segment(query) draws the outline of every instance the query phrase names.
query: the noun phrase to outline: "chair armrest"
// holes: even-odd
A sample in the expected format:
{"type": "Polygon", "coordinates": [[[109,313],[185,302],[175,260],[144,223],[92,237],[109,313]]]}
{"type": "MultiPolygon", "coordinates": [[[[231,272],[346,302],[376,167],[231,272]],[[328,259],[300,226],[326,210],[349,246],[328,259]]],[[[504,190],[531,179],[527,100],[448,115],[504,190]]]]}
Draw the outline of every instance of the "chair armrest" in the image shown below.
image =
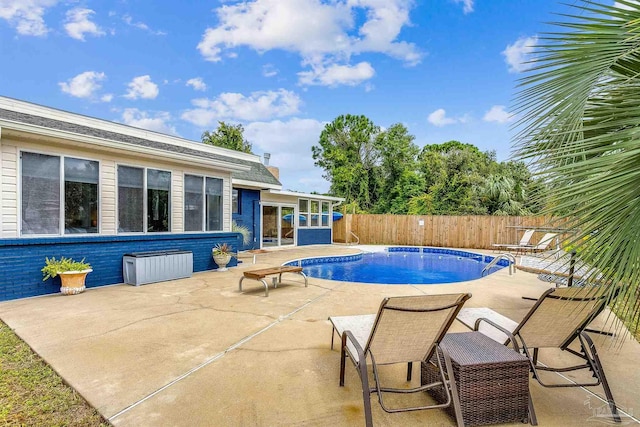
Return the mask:
{"type": "MultiPolygon", "coordinates": [[[[348,350],[347,343],[348,339],[354,347],[357,353],[358,359],[358,365],[366,365],[366,358],[364,350],[358,341],[350,330],[345,330],[342,335],[342,348],[348,350]]],[[[351,355],[354,356],[356,355],[351,355]]]]}
{"type": "Polygon", "coordinates": [[[508,340],[503,344],[508,346],[509,342],[513,342],[514,350],[518,353],[520,350],[518,344],[513,334],[509,330],[494,322],[487,318],[478,318],[475,322],[474,327],[474,331],[479,331],[480,323],[484,322],[497,329],[501,332],[508,336],[508,340]]]}

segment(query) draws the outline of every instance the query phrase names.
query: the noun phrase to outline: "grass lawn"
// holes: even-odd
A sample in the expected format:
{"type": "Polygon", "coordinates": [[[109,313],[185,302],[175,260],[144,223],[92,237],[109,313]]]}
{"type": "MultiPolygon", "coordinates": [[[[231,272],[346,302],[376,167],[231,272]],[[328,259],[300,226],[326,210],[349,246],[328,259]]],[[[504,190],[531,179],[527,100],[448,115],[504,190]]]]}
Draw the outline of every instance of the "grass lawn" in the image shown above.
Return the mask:
{"type": "Polygon", "coordinates": [[[62,378],[24,343],[20,338],[15,335],[7,325],[0,321],[0,425],[93,426],[110,426],[110,424],[74,390],[63,382],[62,378]]]}

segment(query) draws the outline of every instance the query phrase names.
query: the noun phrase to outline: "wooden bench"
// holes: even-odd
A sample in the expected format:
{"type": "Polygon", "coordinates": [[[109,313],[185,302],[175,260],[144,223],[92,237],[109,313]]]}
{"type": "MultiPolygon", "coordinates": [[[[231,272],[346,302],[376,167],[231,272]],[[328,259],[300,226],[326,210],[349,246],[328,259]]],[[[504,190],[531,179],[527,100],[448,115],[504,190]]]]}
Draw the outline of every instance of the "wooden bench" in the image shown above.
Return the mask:
{"type": "Polygon", "coordinates": [[[294,266],[281,266],[279,267],[273,267],[255,270],[245,271],[243,276],[239,282],[239,291],[242,292],[242,283],[245,278],[253,279],[262,282],[265,288],[265,297],[269,297],[269,289],[265,277],[278,274],[278,277],[273,277],[273,284],[275,289],[281,282],[282,273],[295,273],[301,275],[305,281],[305,287],[308,287],[308,281],[307,277],[303,272],[302,267],[294,266]]]}

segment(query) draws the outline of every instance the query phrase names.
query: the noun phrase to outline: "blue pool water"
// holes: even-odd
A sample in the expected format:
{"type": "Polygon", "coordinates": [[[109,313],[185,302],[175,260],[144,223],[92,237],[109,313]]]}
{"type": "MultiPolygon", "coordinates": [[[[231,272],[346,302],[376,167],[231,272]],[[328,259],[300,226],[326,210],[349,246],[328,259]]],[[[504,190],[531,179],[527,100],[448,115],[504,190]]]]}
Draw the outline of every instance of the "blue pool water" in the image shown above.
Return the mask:
{"type": "MultiPolygon", "coordinates": [[[[388,248],[387,252],[370,253],[357,255],[313,258],[293,261],[287,265],[302,265],[305,274],[314,277],[331,280],[367,283],[396,284],[438,284],[474,280],[480,278],[483,269],[494,257],[461,251],[433,248],[388,248]]],[[[506,260],[501,260],[496,267],[490,268],[490,274],[508,265],[506,260]]]]}

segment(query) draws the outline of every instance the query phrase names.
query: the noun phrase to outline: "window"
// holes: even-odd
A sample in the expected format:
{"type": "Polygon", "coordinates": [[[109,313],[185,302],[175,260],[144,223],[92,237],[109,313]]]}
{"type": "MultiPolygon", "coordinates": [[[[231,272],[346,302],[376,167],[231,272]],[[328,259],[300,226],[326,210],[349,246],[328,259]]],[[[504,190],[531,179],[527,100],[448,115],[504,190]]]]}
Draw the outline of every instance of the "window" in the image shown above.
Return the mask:
{"type": "Polygon", "coordinates": [[[299,199],[299,202],[300,226],[306,226],[310,223],[308,221],[309,215],[309,201],[305,199],[299,199]]]}
{"type": "Polygon", "coordinates": [[[235,214],[240,214],[239,197],[239,193],[237,189],[233,189],[232,192],[232,213],[235,214]]]}
{"type": "Polygon", "coordinates": [[[118,166],[118,232],[142,232],[144,228],[144,190],[144,169],[124,166],[118,166]]]}
{"type": "Polygon", "coordinates": [[[169,232],[169,221],[171,178],[171,172],[148,169],[147,172],[147,232],[169,232]]]}
{"type": "Polygon", "coordinates": [[[185,220],[185,231],[203,231],[203,184],[204,180],[203,177],[195,176],[185,175],[184,222],[185,220]]]}
{"type": "Polygon", "coordinates": [[[330,211],[331,209],[330,202],[326,201],[299,199],[299,210],[300,226],[307,227],[305,226],[316,227],[330,227],[330,211]]]}
{"type": "Polygon", "coordinates": [[[319,201],[313,200],[311,200],[311,224],[309,224],[313,227],[317,227],[319,224],[319,201]]]}
{"type": "Polygon", "coordinates": [[[118,166],[118,232],[125,232],[168,232],[170,228],[170,196],[171,172],[164,171],[125,166],[118,166]]]}
{"type": "Polygon", "coordinates": [[[223,180],[219,178],[204,177],[189,175],[185,175],[185,204],[184,208],[185,224],[185,231],[221,231],[223,227],[223,180]]]}
{"type": "Polygon", "coordinates": [[[98,233],[98,192],[99,162],[66,157],[24,152],[21,155],[21,231],[23,235],[98,233]]]}
{"type": "Polygon", "coordinates": [[[223,179],[212,178],[206,177],[206,225],[207,223],[206,231],[222,231],[222,210],[223,206],[222,199],[222,195],[223,179]]]}
{"type": "Polygon", "coordinates": [[[98,191],[99,169],[98,162],[71,158],[64,158],[64,165],[65,193],[64,195],[65,207],[65,234],[88,233],[98,233],[98,191]]]}
{"type": "Polygon", "coordinates": [[[322,209],[321,210],[321,226],[326,227],[330,226],[329,225],[329,214],[330,208],[329,203],[330,202],[325,201],[321,202],[321,204],[322,209]]]}

